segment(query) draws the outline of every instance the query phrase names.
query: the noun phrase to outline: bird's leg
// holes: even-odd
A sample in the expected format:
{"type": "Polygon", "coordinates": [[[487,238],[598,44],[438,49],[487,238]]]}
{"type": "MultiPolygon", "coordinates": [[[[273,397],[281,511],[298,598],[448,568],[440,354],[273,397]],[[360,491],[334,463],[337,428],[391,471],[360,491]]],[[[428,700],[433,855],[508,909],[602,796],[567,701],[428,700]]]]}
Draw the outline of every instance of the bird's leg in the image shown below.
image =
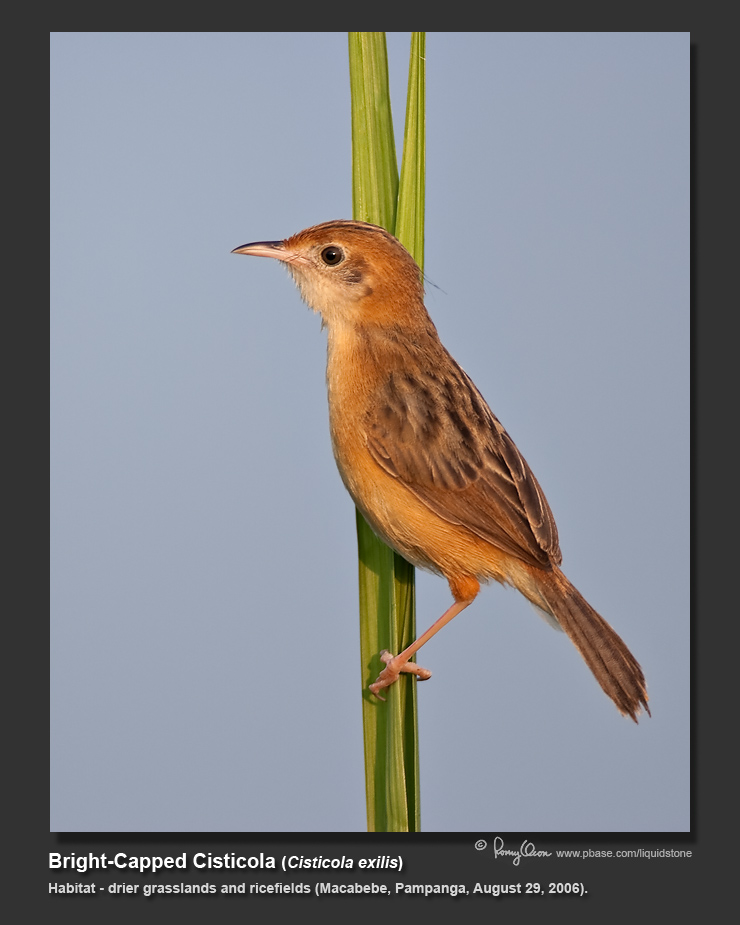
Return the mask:
{"type": "Polygon", "coordinates": [[[431,677],[431,672],[408,660],[434,635],[472,602],[480,587],[475,579],[467,579],[453,583],[450,579],[450,585],[456,600],[431,627],[400,653],[394,656],[385,649],[380,655],[381,659],[386,665],[374,683],[369,686],[369,690],[381,700],[385,700],[378,692],[394,683],[402,672],[417,674],[418,680],[425,680],[431,677]]]}

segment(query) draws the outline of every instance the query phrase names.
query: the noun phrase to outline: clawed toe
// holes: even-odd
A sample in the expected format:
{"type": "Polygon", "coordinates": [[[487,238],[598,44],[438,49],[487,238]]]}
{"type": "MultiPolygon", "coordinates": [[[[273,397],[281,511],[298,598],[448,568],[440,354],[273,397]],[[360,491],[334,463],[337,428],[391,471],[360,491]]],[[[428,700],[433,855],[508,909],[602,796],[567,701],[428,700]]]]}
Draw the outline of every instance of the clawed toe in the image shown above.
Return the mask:
{"type": "Polygon", "coordinates": [[[381,672],[375,682],[368,687],[370,691],[381,700],[386,701],[378,692],[384,688],[388,687],[396,681],[401,673],[410,673],[416,675],[418,680],[428,680],[431,676],[431,671],[407,660],[401,663],[396,663],[398,657],[384,649],[380,654],[380,659],[387,665],[381,672]]]}

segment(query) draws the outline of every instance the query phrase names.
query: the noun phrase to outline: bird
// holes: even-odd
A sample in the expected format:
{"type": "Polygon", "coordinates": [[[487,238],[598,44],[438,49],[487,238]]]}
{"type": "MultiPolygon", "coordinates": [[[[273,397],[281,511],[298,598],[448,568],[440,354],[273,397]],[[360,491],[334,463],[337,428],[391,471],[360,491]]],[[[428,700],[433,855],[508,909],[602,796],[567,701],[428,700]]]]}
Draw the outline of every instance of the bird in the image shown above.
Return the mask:
{"type": "Polygon", "coordinates": [[[288,268],[306,305],[319,314],[328,334],[326,374],[331,442],[340,477],[357,507],[376,534],[410,563],[446,578],[453,598],[452,606],[400,654],[380,653],[385,666],[368,689],[378,697],[405,672],[426,681],[432,673],[409,660],[436,633],[473,602],[482,584],[492,580],[516,588],[553,627],[564,630],[619,713],[637,722],[642,709],[650,716],[646,684],[642,669],[622,639],[573,586],[560,568],[562,558],[555,520],[541,487],[525,460],[472,381],[444,347],[424,303],[423,273],[406,248],[386,229],[366,222],[341,219],[315,225],[282,240],[256,241],[233,249],[234,254],[273,258],[288,268]]]}

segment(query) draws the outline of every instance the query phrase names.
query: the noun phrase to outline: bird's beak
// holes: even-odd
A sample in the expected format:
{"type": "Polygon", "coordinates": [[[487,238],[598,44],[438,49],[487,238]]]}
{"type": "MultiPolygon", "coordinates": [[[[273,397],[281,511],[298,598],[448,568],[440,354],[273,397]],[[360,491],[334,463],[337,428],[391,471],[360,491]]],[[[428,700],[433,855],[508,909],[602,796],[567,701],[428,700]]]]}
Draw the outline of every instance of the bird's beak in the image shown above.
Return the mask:
{"type": "Polygon", "coordinates": [[[290,258],[290,254],[286,249],[283,241],[264,241],[260,242],[255,242],[243,245],[232,250],[232,253],[264,257],[269,257],[284,261],[290,258]]]}
{"type": "Polygon", "coordinates": [[[249,243],[234,249],[232,253],[254,256],[267,257],[277,259],[291,267],[309,265],[310,261],[305,255],[287,246],[288,241],[265,241],[249,243]]]}

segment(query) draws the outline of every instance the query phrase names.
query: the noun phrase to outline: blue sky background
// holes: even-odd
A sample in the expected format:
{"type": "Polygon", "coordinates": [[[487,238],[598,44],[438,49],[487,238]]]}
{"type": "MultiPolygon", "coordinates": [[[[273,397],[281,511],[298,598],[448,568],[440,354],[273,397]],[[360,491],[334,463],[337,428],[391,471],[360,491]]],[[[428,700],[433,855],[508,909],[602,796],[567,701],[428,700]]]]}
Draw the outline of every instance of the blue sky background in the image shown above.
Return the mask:
{"type": "MultiPolygon", "coordinates": [[[[52,33],[52,744],[50,829],[56,831],[365,831],[354,510],[336,472],[329,443],[324,381],[325,335],[277,264],[229,254],[246,241],[281,238],[324,220],[352,216],[347,33],[87,33],[52,33]]],[[[646,671],[653,715],[636,726],[618,714],[565,636],[550,630],[518,593],[493,585],[425,647],[419,660],[435,674],[419,691],[423,830],[469,832],[681,832],[689,826],[689,33],[429,33],[427,37],[427,305],[446,346],[470,374],[535,471],[558,521],[565,573],[626,641],[646,671]]],[[[400,159],[410,33],[388,33],[389,61],[400,159]]],[[[449,591],[443,579],[418,573],[417,625],[422,631],[449,606],[449,591]]]]}

